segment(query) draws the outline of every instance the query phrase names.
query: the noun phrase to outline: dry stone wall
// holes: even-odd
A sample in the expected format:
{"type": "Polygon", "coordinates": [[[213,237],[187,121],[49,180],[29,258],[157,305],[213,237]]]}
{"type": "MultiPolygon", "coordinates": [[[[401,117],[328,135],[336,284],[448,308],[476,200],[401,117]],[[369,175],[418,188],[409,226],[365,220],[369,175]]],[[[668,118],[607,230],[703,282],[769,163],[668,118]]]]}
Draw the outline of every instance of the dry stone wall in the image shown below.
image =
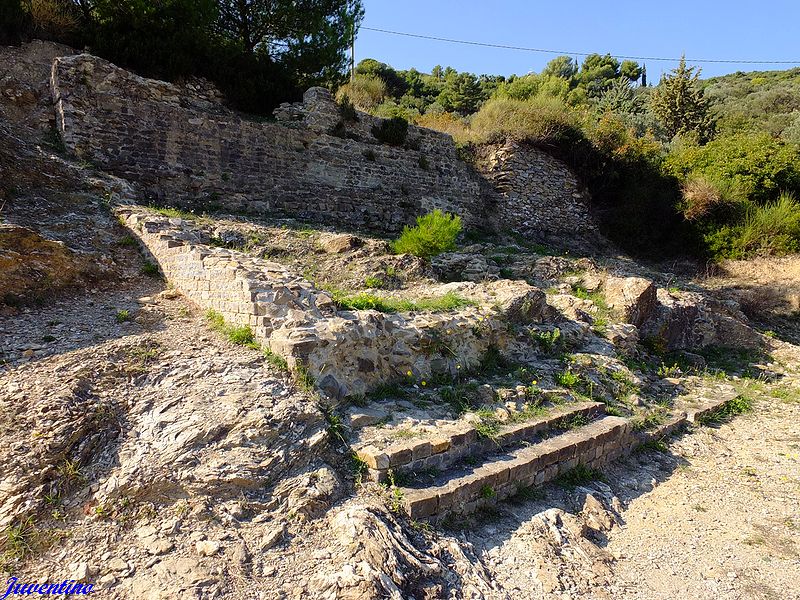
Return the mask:
{"type": "Polygon", "coordinates": [[[483,217],[481,188],[478,176],[459,159],[452,139],[444,134],[410,125],[405,147],[382,144],[370,132],[380,120],[360,112],[357,122],[343,124],[338,107],[326,90],[316,87],[307,91],[302,104],[284,106],[276,111],[276,122],[252,121],[224,108],[213,93],[142,78],[89,54],[56,58],[51,79],[58,128],[69,151],[111,173],[137,183],[147,198],[195,209],[219,208],[232,211],[288,216],[364,229],[394,232],[435,207],[461,215],[467,223],[478,223],[483,217]]]}
{"type": "Polygon", "coordinates": [[[521,142],[509,141],[503,144],[489,145],[479,149],[476,162],[481,173],[492,185],[498,194],[490,199],[489,208],[495,227],[515,231],[539,242],[550,243],[560,247],[574,243],[601,242],[601,236],[589,213],[588,195],[566,164],[532,145],[521,142]]]}

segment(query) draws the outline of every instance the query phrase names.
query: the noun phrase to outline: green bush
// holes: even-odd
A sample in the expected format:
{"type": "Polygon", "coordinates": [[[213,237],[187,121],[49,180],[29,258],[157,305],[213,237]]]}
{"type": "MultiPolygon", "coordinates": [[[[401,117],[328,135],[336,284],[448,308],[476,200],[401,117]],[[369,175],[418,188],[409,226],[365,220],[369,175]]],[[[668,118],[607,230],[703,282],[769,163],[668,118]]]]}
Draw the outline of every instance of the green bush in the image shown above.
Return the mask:
{"type": "Polygon", "coordinates": [[[750,255],[755,253],[782,254],[792,253],[800,251],[800,204],[792,194],[786,193],[781,195],[776,202],[756,207],[750,210],[743,223],[737,243],[743,255],[750,255]]]}
{"type": "Polygon", "coordinates": [[[417,218],[417,225],[413,227],[405,226],[401,235],[392,245],[393,251],[398,254],[412,254],[424,258],[429,258],[447,251],[454,250],[456,246],[455,241],[462,229],[461,219],[456,215],[449,214],[437,209],[432,212],[417,218]]]}
{"type": "Polygon", "coordinates": [[[692,144],[682,144],[672,150],[665,162],[666,172],[682,180],[692,177],[700,177],[717,182],[727,182],[738,190],[744,197],[761,204],[774,200],[782,190],[800,194],[800,146],[774,139],[769,134],[738,134],[716,139],[703,146],[692,144]]]}
{"type": "Polygon", "coordinates": [[[394,117],[389,119],[383,119],[379,125],[373,126],[371,131],[374,137],[383,143],[395,146],[402,146],[406,141],[408,133],[408,121],[402,117],[394,117]]]}
{"type": "Polygon", "coordinates": [[[492,142],[507,138],[536,142],[551,142],[573,137],[580,128],[579,117],[559,98],[547,96],[535,96],[524,101],[510,98],[494,98],[485,103],[471,120],[471,129],[475,142],[492,142]]]}
{"type": "Polygon", "coordinates": [[[357,74],[354,80],[340,87],[335,97],[342,104],[345,97],[356,107],[364,111],[370,112],[382,103],[387,94],[387,87],[385,82],[379,77],[372,75],[357,74]]]}

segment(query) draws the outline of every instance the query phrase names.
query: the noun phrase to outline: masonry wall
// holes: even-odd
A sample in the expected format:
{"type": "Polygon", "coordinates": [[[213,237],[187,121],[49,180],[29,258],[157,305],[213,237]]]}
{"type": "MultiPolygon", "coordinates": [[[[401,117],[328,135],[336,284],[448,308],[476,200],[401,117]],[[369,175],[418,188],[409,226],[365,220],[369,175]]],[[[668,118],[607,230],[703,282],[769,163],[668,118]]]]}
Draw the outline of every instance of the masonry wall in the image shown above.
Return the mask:
{"type": "Polygon", "coordinates": [[[370,131],[380,119],[361,113],[357,121],[336,129],[341,120],[338,107],[324,88],[310,88],[302,104],[287,105],[276,111],[276,122],[249,120],[224,108],[212,93],[139,77],[100,59],[87,54],[57,58],[53,64],[51,86],[56,108],[57,125],[68,149],[78,156],[139,185],[145,198],[195,209],[214,209],[287,216],[393,233],[434,207],[458,214],[469,224],[480,222],[484,216],[479,177],[458,158],[452,138],[444,134],[410,125],[406,147],[395,147],[380,143],[370,131]]]}
{"type": "Polygon", "coordinates": [[[558,247],[590,244],[602,240],[599,231],[589,212],[589,196],[566,164],[532,145],[515,141],[508,141],[500,144],[488,145],[477,150],[476,162],[481,173],[491,184],[497,193],[489,199],[489,213],[495,227],[515,231],[528,237],[533,241],[552,244],[558,247]]]}
{"type": "MultiPolygon", "coordinates": [[[[477,306],[444,313],[385,314],[374,311],[339,311],[328,294],[276,263],[232,250],[209,246],[188,221],[155,215],[139,207],[121,207],[116,211],[156,262],[169,282],[202,308],[218,311],[228,324],[250,326],[258,342],[285,358],[291,368],[306,367],[320,389],[332,399],[363,393],[381,383],[411,377],[416,380],[447,373],[452,376],[478,364],[490,344],[503,348],[507,343],[507,324],[500,314],[487,316],[477,306]],[[473,326],[481,322],[480,332],[473,326]]],[[[543,295],[532,287],[532,293],[543,295]]],[[[527,295],[519,298],[527,303],[527,295]]]]}

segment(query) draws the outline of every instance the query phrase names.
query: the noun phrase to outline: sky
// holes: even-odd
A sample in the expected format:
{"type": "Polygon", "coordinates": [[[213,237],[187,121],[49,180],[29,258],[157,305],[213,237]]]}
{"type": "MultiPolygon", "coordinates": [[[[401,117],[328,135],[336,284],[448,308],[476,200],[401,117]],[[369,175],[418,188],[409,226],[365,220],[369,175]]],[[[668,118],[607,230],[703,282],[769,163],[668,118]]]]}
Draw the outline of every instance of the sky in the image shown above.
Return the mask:
{"type": "MultiPolygon", "coordinates": [[[[415,68],[426,73],[437,64],[475,73],[505,75],[537,72],[556,55],[523,51],[480,47],[390,35],[363,29],[369,27],[423,35],[530,48],[553,49],[575,56],[576,52],[672,58],[684,53],[690,63],[702,67],[702,78],[740,71],[784,69],[800,66],[800,2],[796,0],[729,1],[711,0],[612,1],[520,0],[364,0],[365,18],[356,41],[356,61],[371,57],[399,69],[415,68]],[[762,60],[798,61],[784,65],[691,63],[694,59],[762,60]]],[[[676,63],[645,60],[649,81],[656,83],[662,73],[675,67],[676,63]]]]}

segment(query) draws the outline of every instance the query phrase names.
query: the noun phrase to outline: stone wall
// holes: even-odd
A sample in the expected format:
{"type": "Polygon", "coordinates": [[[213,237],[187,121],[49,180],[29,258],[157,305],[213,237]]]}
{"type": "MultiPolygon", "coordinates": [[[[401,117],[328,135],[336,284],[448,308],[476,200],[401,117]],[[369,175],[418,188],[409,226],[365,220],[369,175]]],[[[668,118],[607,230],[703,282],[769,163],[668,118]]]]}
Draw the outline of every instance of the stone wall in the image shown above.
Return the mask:
{"type": "Polygon", "coordinates": [[[287,216],[394,233],[423,213],[438,208],[461,215],[468,224],[481,222],[484,214],[479,178],[458,156],[450,136],[410,125],[406,147],[396,147],[380,143],[370,131],[380,120],[360,112],[357,121],[342,126],[338,107],[325,89],[313,88],[306,92],[303,104],[284,106],[276,111],[276,122],[253,121],[224,108],[211,94],[137,76],[89,54],[57,58],[53,64],[51,82],[58,128],[68,149],[76,155],[139,185],[145,198],[195,209],[220,208],[224,210],[287,216]]]}
{"type": "Polygon", "coordinates": [[[137,207],[124,207],[116,211],[157,263],[170,283],[203,308],[218,311],[229,324],[250,326],[260,343],[287,359],[290,368],[304,367],[310,372],[320,389],[333,399],[364,392],[380,383],[401,379],[425,380],[436,374],[457,374],[477,365],[490,345],[505,347],[509,320],[536,317],[544,306],[544,293],[521,282],[506,300],[498,296],[495,300],[503,310],[490,312],[471,307],[445,313],[386,314],[375,311],[347,311],[337,309],[330,296],[278,264],[235,251],[207,245],[201,235],[185,220],[160,216],[137,207]],[[521,304],[528,311],[524,316],[519,313],[521,304]]]}
{"type": "Polygon", "coordinates": [[[509,141],[502,144],[488,145],[478,149],[476,158],[477,168],[492,185],[498,194],[489,200],[489,211],[496,228],[515,231],[535,241],[559,247],[597,242],[602,238],[590,215],[588,203],[588,193],[582,189],[576,177],[564,163],[532,145],[520,142],[509,141]]]}

